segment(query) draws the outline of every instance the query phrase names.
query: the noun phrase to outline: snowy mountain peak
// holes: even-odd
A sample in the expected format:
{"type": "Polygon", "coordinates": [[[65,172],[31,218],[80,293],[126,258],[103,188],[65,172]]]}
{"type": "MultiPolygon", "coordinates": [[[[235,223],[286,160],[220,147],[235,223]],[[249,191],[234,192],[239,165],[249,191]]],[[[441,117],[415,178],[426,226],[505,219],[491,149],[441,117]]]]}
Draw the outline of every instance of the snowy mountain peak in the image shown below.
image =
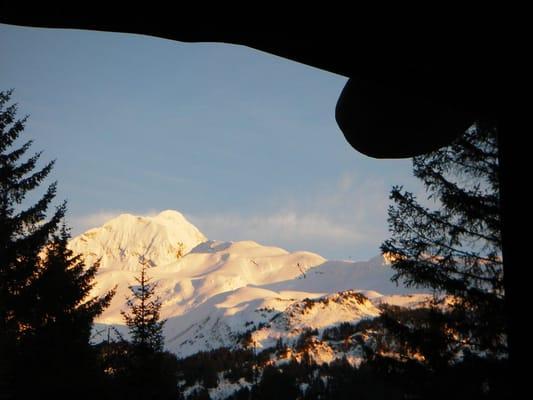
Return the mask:
{"type": "Polygon", "coordinates": [[[72,239],[70,246],[74,252],[83,254],[87,263],[92,264],[101,258],[100,269],[112,269],[129,270],[134,271],[139,268],[141,260],[145,260],[152,266],[164,265],[175,261],[187,253],[199,244],[206,241],[206,237],[179,212],[171,210],[166,210],[155,216],[137,216],[130,214],[122,214],[105,223],[102,227],[92,229],[72,239]]]}

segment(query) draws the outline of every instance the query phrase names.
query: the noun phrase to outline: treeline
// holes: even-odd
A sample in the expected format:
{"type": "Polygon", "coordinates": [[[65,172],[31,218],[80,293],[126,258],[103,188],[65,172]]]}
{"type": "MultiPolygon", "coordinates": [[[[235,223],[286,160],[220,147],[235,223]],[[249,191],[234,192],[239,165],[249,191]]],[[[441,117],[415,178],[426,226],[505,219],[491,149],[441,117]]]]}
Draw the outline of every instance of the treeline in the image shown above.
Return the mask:
{"type": "Polygon", "coordinates": [[[253,382],[256,377],[256,367],[265,361],[265,354],[256,355],[253,350],[241,349],[232,350],[227,348],[220,348],[212,351],[200,352],[184,359],[178,360],[178,375],[180,381],[184,387],[191,386],[199,382],[204,388],[213,388],[217,386],[219,382],[219,374],[222,374],[223,378],[233,383],[237,382],[242,378],[249,382],[253,382]]]}
{"type": "Polygon", "coordinates": [[[464,359],[443,370],[435,371],[423,363],[413,360],[402,360],[397,358],[378,355],[363,361],[357,368],[344,357],[327,364],[317,364],[309,358],[299,361],[294,358],[282,361],[270,356],[276,354],[272,348],[258,354],[245,350],[231,350],[222,348],[206,352],[198,353],[178,362],[177,366],[181,390],[188,393],[187,399],[209,399],[209,389],[216,388],[219,384],[240,383],[240,388],[230,395],[227,399],[365,399],[470,399],[477,398],[494,399],[505,398],[508,394],[507,382],[508,364],[507,360],[488,359],[471,354],[465,355],[464,359]]]}
{"type": "Polygon", "coordinates": [[[178,361],[178,373],[181,391],[188,394],[188,399],[209,399],[209,390],[222,385],[239,383],[241,388],[231,395],[231,399],[264,399],[268,398],[295,399],[337,399],[366,398],[376,399],[433,398],[440,399],[503,398],[509,395],[508,379],[509,369],[507,358],[488,357],[467,346],[463,346],[461,357],[454,360],[447,359],[449,350],[440,337],[431,331],[433,319],[444,318],[435,315],[435,309],[425,308],[410,309],[382,304],[380,316],[355,323],[347,322],[325,329],[321,333],[316,329],[306,328],[295,338],[285,343],[280,339],[275,346],[261,351],[256,351],[252,348],[234,350],[223,348],[198,353],[178,361]],[[328,364],[318,364],[310,353],[310,346],[315,343],[321,343],[335,350],[341,357],[328,364]],[[348,354],[354,357],[348,361],[348,354]]]}

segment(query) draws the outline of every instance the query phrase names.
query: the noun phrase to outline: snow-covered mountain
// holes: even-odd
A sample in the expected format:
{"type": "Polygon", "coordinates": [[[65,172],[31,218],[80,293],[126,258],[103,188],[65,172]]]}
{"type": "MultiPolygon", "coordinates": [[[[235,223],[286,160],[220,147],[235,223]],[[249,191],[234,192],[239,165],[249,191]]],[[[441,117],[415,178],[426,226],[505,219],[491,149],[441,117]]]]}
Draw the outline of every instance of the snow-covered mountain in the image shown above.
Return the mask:
{"type": "Polygon", "coordinates": [[[390,282],[392,271],[381,255],[365,262],[329,261],[317,254],[301,251],[291,253],[278,247],[263,246],[253,241],[227,242],[209,240],[181,214],[175,211],[165,211],[154,217],[139,217],[127,214],[121,215],[98,228],[89,230],[71,241],[71,249],[84,255],[88,264],[100,259],[100,268],[93,294],[101,294],[117,285],[117,292],[110,306],[96,321],[101,324],[123,325],[121,310],[125,309],[126,298],[129,294],[128,285],[133,284],[142,259],[150,264],[149,275],[157,285],[157,293],[162,301],[161,317],[168,319],[165,326],[166,348],[182,357],[204,350],[225,346],[239,346],[245,334],[259,347],[274,346],[280,338],[286,341],[294,340],[306,328],[322,330],[346,322],[354,323],[365,318],[372,318],[379,314],[376,304],[383,301],[401,304],[423,301],[424,296],[407,297],[404,289],[390,282]],[[357,292],[363,293],[366,298],[358,297],[357,292]]]}

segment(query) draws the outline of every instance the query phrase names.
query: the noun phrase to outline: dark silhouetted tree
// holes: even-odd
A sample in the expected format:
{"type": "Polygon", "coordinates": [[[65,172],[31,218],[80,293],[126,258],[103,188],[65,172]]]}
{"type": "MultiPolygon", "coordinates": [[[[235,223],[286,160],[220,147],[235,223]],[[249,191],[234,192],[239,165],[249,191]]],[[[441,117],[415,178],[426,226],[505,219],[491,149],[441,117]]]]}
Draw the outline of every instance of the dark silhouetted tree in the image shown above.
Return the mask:
{"type": "Polygon", "coordinates": [[[129,287],[132,294],[127,300],[128,310],[121,313],[129,329],[131,337],[131,347],[127,354],[128,364],[126,375],[122,378],[126,388],[125,398],[138,399],[154,398],[163,399],[173,399],[178,397],[177,382],[178,377],[177,360],[174,355],[163,351],[164,339],[162,331],[165,321],[160,319],[161,301],[155,294],[156,284],[151,283],[147,273],[148,263],[142,260],[140,274],[136,279],[138,285],[133,285],[129,287]]]}
{"type": "Polygon", "coordinates": [[[394,203],[389,209],[389,225],[393,236],[381,245],[382,253],[390,255],[395,281],[403,281],[410,287],[429,288],[435,292],[435,300],[424,324],[413,320],[403,326],[412,328],[403,333],[403,338],[426,356],[438,363],[446,363],[462,350],[479,351],[494,355],[506,352],[504,312],[504,301],[501,220],[499,197],[497,132],[495,127],[478,124],[470,129],[452,145],[413,159],[414,175],[422,181],[428,194],[428,201],[434,201],[435,209],[420,204],[415,195],[395,186],[390,197],[394,203]],[[446,298],[448,307],[440,307],[446,298]],[[440,355],[435,353],[435,347],[440,348],[440,355]],[[435,337],[435,343],[427,342],[435,337]],[[440,331],[435,335],[435,326],[440,331]],[[417,333],[417,327],[424,331],[417,333]]]}
{"type": "MultiPolygon", "coordinates": [[[[64,224],[59,233],[53,235],[52,239],[43,252],[42,259],[32,291],[39,304],[34,310],[31,323],[34,332],[24,343],[32,349],[30,356],[35,359],[41,359],[47,366],[46,374],[35,370],[34,385],[40,388],[40,394],[52,394],[58,390],[65,394],[88,393],[87,385],[94,387],[98,378],[96,367],[96,354],[90,343],[91,330],[95,318],[102,313],[109,304],[116,291],[112,290],[101,297],[90,297],[90,292],[93,286],[98,264],[86,267],[80,255],[76,255],[67,247],[71,235],[64,224]]],[[[40,363],[35,367],[42,368],[40,363]]]]}
{"type": "Polygon", "coordinates": [[[0,333],[0,392],[7,397],[27,398],[36,393],[43,396],[59,391],[68,396],[79,390],[88,390],[76,385],[81,376],[90,376],[86,372],[97,364],[89,362],[91,350],[89,336],[94,317],[100,313],[110,300],[112,292],[101,298],[87,299],[97,267],[85,269],[82,260],[67,249],[69,235],[66,228],[58,229],[67,209],[65,203],[57,207],[51,218],[47,219],[46,213],[56,193],[56,183],[50,184],[40,199],[34,204],[24,209],[23,203],[29,192],[37,188],[46,179],[54,165],[53,161],[35,171],[41,153],[36,153],[24,161],[20,161],[32,144],[31,139],[12,150],[24,129],[25,119],[16,119],[17,104],[7,106],[13,91],[0,92],[0,333]]]}
{"type": "Polygon", "coordinates": [[[155,352],[159,352],[163,350],[163,344],[164,340],[162,331],[165,321],[160,319],[160,313],[161,303],[159,298],[155,294],[156,285],[151,283],[151,279],[147,275],[148,264],[143,261],[141,264],[140,276],[135,278],[138,285],[128,286],[132,294],[127,300],[128,311],[122,311],[123,317],[129,329],[133,345],[142,350],[146,349],[155,352]]]}
{"type": "Polygon", "coordinates": [[[50,184],[38,202],[22,210],[22,204],[28,193],[37,188],[49,174],[54,164],[53,160],[36,171],[36,166],[41,153],[34,154],[25,160],[21,160],[32,144],[31,139],[11,150],[25,127],[27,118],[16,119],[17,104],[8,105],[13,90],[0,92],[0,312],[0,392],[8,393],[13,390],[17,376],[17,366],[20,360],[18,352],[22,349],[22,343],[27,336],[34,334],[34,328],[31,323],[33,310],[38,306],[38,300],[34,297],[33,285],[37,277],[37,267],[39,263],[39,253],[49,240],[51,234],[55,232],[65,212],[65,206],[58,207],[51,218],[47,221],[46,212],[56,193],[56,183],[50,184]]]}

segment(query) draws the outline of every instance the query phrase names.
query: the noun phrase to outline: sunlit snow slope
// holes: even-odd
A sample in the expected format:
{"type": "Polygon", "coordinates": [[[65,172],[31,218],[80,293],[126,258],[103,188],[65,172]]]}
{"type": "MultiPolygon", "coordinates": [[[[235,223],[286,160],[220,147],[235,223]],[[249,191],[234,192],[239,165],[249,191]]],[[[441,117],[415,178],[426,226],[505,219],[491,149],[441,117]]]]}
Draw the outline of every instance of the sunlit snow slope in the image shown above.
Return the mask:
{"type": "Polygon", "coordinates": [[[149,275],[157,285],[157,293],[162,301],[162,317],[168,319],[165,327],[166,347],[181,356],[222,346],[236,346],[244,332],[254,330],[259,346],[271,346],[278,337],[289,338],[298,334],[304,327],[321,328],[377,315],[377,309],[371,304],[353,303],[349,298],[334,296],[336,292],[353,290],[362,292],[375,303],[387,299],[384,295],[397,295],[390,298],[402,303],[404,290],[389,281],[393,273],[380,256],[366,262],[328,261],[316,254],[305,251],[290,253],[280,248],[264,246],[252,241],[230,242],[210,241],[177,211],[165,211],[154,217],[140,217],[124,214],[73,239],[70,246],[73,250],[84,255],[88,264],[100,259],[100,268],[94,294],[101,294],[117,285],[117,292],[109,308],[98,319],[98,323],[119,325],[123,323],[120,311],[125,309],[125,301],[143,258],[150,266],[149,275]],[[315,308],[313,317],[290,321],[291,309],[297,309],[300,301],[324,297],[333,299],[315,308]],[[282,319],[288,329],[280,328],[282,319]]]}

